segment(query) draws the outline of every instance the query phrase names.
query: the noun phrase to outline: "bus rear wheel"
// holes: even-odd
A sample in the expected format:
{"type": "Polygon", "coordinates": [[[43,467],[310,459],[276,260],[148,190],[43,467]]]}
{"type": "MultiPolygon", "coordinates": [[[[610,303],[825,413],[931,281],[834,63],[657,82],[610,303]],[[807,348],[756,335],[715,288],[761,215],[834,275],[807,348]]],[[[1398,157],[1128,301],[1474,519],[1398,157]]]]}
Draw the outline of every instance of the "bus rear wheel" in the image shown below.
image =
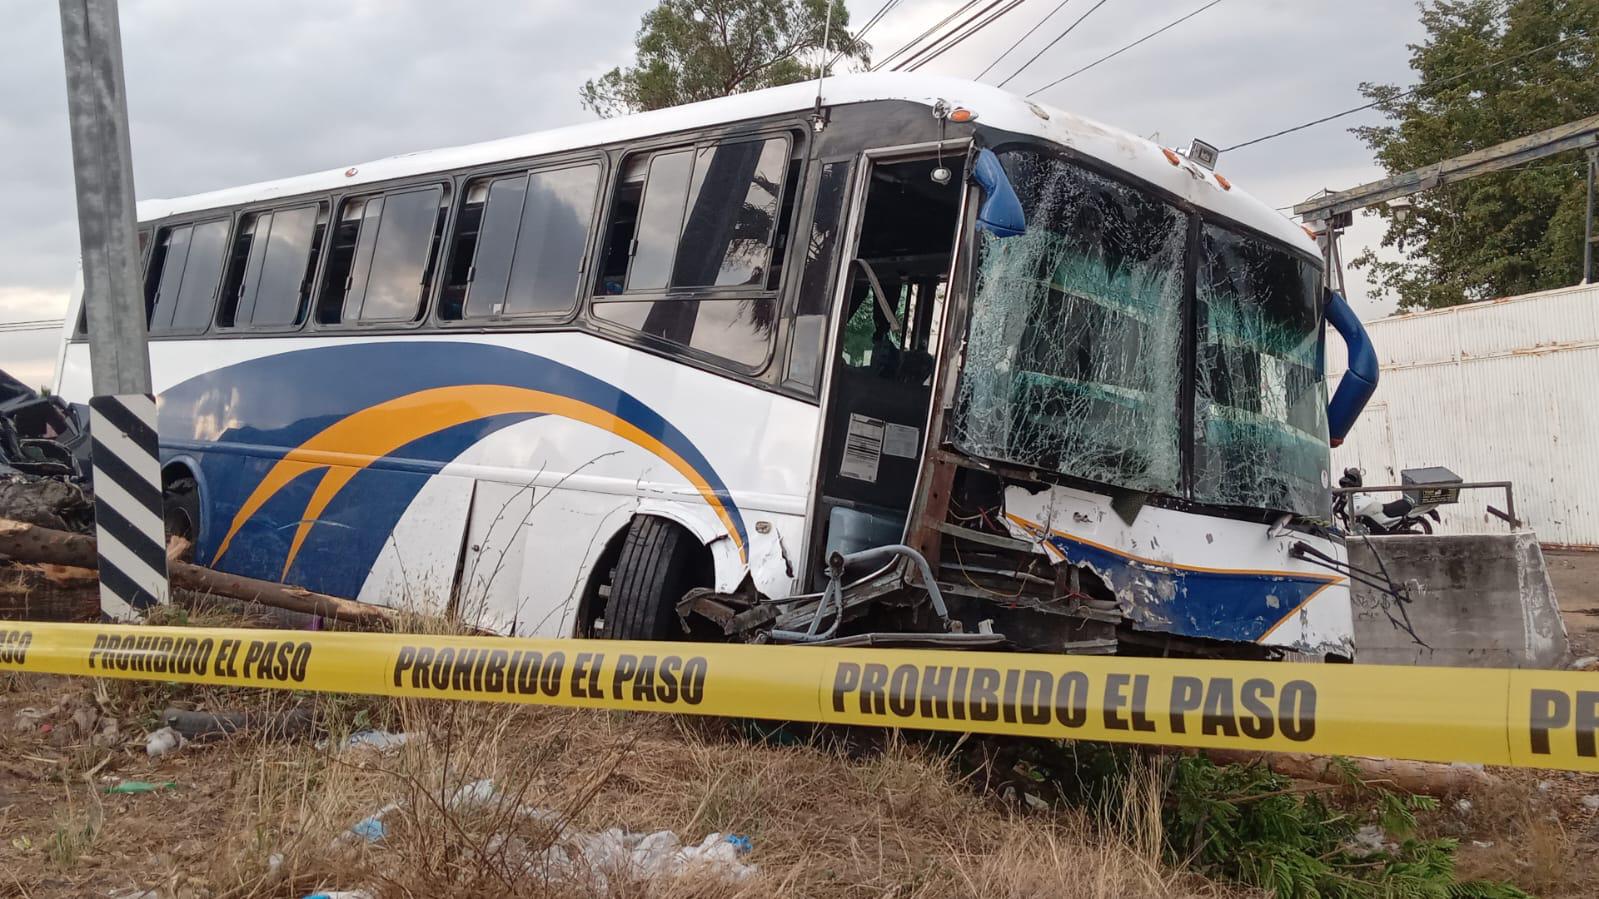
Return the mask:
{"type": "Polygon", "coordinates": [[[662,518],[641,515],[632,522],[617,561],[605,609],[603,636],[610,639],[639,640],[660,640],[681,639],[686,633],[677,611],[677,601],[707,577],[703,546],[681,526],[662,518]]]}

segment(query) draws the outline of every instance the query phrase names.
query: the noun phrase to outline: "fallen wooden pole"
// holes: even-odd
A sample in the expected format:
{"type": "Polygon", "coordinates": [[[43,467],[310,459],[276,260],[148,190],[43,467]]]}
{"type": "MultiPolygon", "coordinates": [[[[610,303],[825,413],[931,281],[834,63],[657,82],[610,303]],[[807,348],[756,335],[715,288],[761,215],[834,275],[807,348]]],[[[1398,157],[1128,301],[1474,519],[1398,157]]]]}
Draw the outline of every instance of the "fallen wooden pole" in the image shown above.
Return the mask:
{"type": "MultiPolygon", "coordinates": [[[[169,576],[173,586],[220,596],[334,619],[366,627],[393,628],[395,615],[385,608],[314,592],[297,587],[225,573],[169,558],[169,576]]],[[[97,568],[97,556],[93,536],[56,530],[0,518],[0,556],[24,563],[42,563],[91,569],[97,568]]]]}
{"type": "Polygon", "coordinates": [[[1349,781],[1341,762],[1346,761],[1354,766],[1361,781],[1391,788],[1396,791],[1440,797],[1500,786],[1500,779],[1476,766],[1457,765],[1365,757],[1346,757],[1340,761],[1326,756],[1297,753],[1284,753],[1207,749],[1202,753],[1217,765],[1240,764],[1263,764],[1276,773],[1293,778],[1335,785],[1346,785],[1349,781]]]}

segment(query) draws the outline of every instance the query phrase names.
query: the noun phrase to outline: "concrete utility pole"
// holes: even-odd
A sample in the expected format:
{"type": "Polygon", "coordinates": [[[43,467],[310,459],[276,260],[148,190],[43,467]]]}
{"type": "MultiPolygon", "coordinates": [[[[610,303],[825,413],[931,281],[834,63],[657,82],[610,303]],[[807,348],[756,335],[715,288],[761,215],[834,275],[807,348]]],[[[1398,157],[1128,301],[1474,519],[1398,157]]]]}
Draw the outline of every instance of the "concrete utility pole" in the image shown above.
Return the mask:
{"type": "Polygon", "coordinates": [[[90,430],[96,517],[96,543],[102,614],[120,620],[140,618],[148,607],[169,602],[156,403],[153,396],[144,301],[140,285],[131,151],[116,0],[59,0],[67,85],[91,366],[90,430]]]}
{"type": "Polygon", "coordinates": [[[151,388],[146,316],[140,282],[132,165],[117,4],[115,0],[59,0],[82,257],[84,303],[87,313],[94,395],[150,394],[151,388]]]}

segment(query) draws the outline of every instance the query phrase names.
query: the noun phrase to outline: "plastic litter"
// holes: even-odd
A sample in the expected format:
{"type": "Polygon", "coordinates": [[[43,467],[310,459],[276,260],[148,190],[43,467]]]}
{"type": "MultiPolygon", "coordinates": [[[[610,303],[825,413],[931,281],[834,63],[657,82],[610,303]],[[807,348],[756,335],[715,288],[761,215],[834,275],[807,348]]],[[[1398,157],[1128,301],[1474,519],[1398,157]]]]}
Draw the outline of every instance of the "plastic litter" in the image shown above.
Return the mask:
{"type": "Polygon", "coordinates": [[[1585,808],[1590,810],[1599,811],[1599,794],[1589,794],[1582,797],[1580,801],[1585,808]]]}
{"type": "Polygon", "coordinates": [[[347,832],[338,838],[342,841],[349,841],[358,840],[370,843],[380,842],[387,834],[387,827],[384,821],[385,816],[399,809],[399,803],[389,803],[373,814],[352,825],[347,832]]]}
{"type": "Polygon", "coordinates": [[[160,782],[153,782],[129,780],[104,788],[102,792],[109,794],[137,794],[150,793],[177,788],[177,783],[172,781],[160,782]]]}
{"type": "Polygon", "coordinates": [[[357,890],[353,891],[343,891],[321,892],[306,895],[303,899],[374,899],[373,894],[364,890],[357,890]]]}
{"type": "Polygon", "coordinates": [[[493,803],[498,797],[498,792],[492,779],[482,779],[462,786],[453,794],[449,804],[450,808],[454,809],[482,807],[493,803]]]}
{"type": "Polygon", "coordinates": [[[642,835],[613,828],[602,832],[569,834],[541,852],[532,854],[518,837],[496,838],[489,843],[489,851],[503,851],[510,857],[522,856],[522,868],[530,876],[580,885],[597,895],[609,894],[612,883],[675,877],[689,872],[717,876],[737,883],[757,873],[758,866],[738,860],[753,848],[748,837],[712,832],[696,845],[683,845],[676,834],[667,830],[642,835]]]}
{"type": "Polygon", "coordinates": [[[394,733],[378,730],[364,730],[350,735],[347,740],[341,748],[345,750],[370,749],[380,752],[388,752],[398,748],[410,741],[412,735],[408,733],[394,733]]]}
{"type": "Polygon", "coordinates": [[[180,748],[185,742],[183,736],[175,729],[171,727],[164,727],[149,734],[146,743],[146,753],[151,758],[160,758],[180,748]]]}

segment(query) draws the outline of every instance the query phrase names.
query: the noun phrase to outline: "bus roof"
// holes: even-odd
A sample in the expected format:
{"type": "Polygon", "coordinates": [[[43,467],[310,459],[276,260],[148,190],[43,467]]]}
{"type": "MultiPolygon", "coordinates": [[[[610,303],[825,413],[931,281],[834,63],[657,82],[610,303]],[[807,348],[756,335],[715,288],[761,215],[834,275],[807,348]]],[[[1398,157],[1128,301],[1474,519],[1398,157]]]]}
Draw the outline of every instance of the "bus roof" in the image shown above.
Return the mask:
{"type": "MultiPolygon", "coordinates": [[[[901,100],[932,106],[938,99],[973,110],[984,125],[1035,136],[1066,146],[1184,198],[1197,205],[1319,256],[1315,243],[1287,217],[1239,189],[1224,189],[1212,173],[1184,159],[1174,165],[1160,144],[984,84],[956,78],[908,73],[869,73],[829,77],[823,85],[823,104],[833,106],[882,100],[901,100]]],[[[345,189],[352,186],[549,154],[810,109],[816,101],[816,82],[809,81],[675,107],[451,148],[409,153],[332,170],[169,199],[144,200],[137,205],[140,222],[191,212],[345,189]]]]}

